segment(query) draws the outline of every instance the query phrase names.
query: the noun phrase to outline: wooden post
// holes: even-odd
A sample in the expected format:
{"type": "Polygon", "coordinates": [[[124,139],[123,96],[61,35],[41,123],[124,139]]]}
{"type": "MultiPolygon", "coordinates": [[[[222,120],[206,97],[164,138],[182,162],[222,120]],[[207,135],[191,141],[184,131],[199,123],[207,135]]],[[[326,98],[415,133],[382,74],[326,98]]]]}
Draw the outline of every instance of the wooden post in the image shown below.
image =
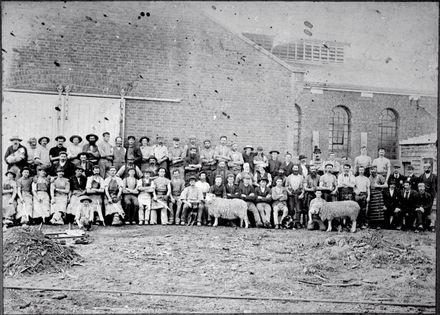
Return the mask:
{"type": "Polygon", "coordinates": [[[120,100],[120,129],[119,134],[122,138],[124,142],[125,126],[125,97],[126,93],[125,89],[122,88],[120,92],[121,97],[120,100]]]}
{"type": "Polygon", "coordinates": [[[58,106],[59,110],[58,112],[57,110],[57,134],[60,134],[60,130],[61,126],[60,127],[61,122],[62,112],[63,105],[62,104],[62,93],[64,88],[63,87],[60,83],[57,87],[58,95],[59,96],[57,108],[58,106]]]}

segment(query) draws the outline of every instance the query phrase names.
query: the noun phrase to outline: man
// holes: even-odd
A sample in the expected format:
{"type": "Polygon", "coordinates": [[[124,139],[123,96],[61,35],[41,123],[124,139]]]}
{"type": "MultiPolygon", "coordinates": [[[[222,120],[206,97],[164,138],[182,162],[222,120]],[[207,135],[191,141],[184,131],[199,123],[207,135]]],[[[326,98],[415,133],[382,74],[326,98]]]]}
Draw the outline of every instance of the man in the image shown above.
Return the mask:
{"type": "MultiPolygon", "coordinates": [[[[70,192],[69,195],[69,203],[67,207],[66,214],[66,219],[67,223],[74,223],[74,217],[78,207],[80,206],[80,197],[86,194],[86,188],[87,178],[83,174],[83,169],[76,165],[75,170],[75,175],[69,177],[70,192]]],[[[67,153],[66,156],[67,159],[67,153]]]]}
{"type": "Polygon", "coordinates": [[[203,196],[202,192],[199,188],[195,186],[196,180],[196,176],[191,176],[188,178],[189,182],[189,186],[184,189],[180,195],[180,199],[183,205],[181,225],[185,225],[187,223],[188,213],[190,209],[193,210],[197,209],[197,225],[200,226],[202,225],[202,220],[203,208],[199,206],[202,200],[203,200],[203,196]]]}
{"type": "MultiPolygon", "coordinates": [[[[294,217],[294,228],[298,229],[302,227],[300,221],[301,223],[301,214],[303,214],[302,203],[304,196],[303,177],[299,173],[299,169],[298,165],[293,165],[292,170],[292,174],[289,175],[286,180],[286,186],[288,194],[288,199],[289,215],[294,217]]],[[[304,224],[308,220],[303,220],[304,224]]]]}
{"type": "Polygon", "coordinates": [[[320,149],[316,146],[315,147],[313,153],[313,157],[311,161],[310,160],[310,165],[315,165],[318,175],[322,176],[324,174],[325,164],[323,168],[322,161],[323,163],[321,156],[322,153],[320,149]]]}
{"type": "Polygon", "coordinates": [[[270,175],[271,173],[272,178],[274,178],[278,175],[278,171],[281,166],[282,162],[278,159],[278,154],[279,156],[280,152],[276,150],[273,150],[269,152],[270,156],[268,160],[268,171],[270,175]]]}
{"type": "Polygon", "coordinates": [[[379,148],[378,153],[378,158],[374,159],[372,163],[372,165],[376,166],[377,168],[377,174],[378,174],[384,177],[387,182],[391,172],[391,163],[389,159],[385,158],[385,149],[383,148],[379,148]]]}
{"type": "Polygon", "coordinates": [[[64,217],[67,209],[68,195],[70,191],[70,184],[68,179],[64,177],[64,169],[60,167],[57,171],[57,177],[53,181],[50,186],[51,204],[51,209],[52,219],[49,221],[53,224],[60,225],[64,224],[63,216],[64,217]]]}
{"type": "Polygon", "coordinates": [[[359,172],[359,167],[363,165],[365,172],[365,176],[368,177],[370,176],[369,171],[369,169],[372,163],[372,161],[371,157],[367,155],[367,148],[366,146],[362,146],[360,150],[360,155],[355,158],[354,163],[354,167],[355,175],[357,176],[359,172]]]}
{"type": "Polygon", "coordinates": [[[434,227],[431,220],[431,213],[433,202],[432,196],[425,191],[425,183],[418,183],[418,192],[417,197],[415,202],[416,206],[415,211],[416,209],[416,223],[415,225],[417,229],[416,231],[422,231],[427,230],[434,231],[434,227]]]}
{"type": "MultiPolygon", "coordinates": [[[[101,224],[105,225],[102,208],[103,203],[104,187],[104,179],[100,175],[100,169],[99,165],[94,165],[92,171],[92,175],[87,178],[86,185],[86,192],[87,196],[91,199],[91,206],[95,208],[94,213],[97,213],[99,220],[101,224]]],[[[95,219],[93,216],[93,222],[95,219]]]]}
{"type": "Polygon", "coordinates": [[[67,150],[64,146],[66,139],[64,136],[60,135],[55,138],[55,140],[57,143],[57,145],[49,150],[49,157],[51,162],[54,163],[54,162],[59,160],[59,153],[62,152],[67,152],[67,150]]]}
{"type": "Polygon", "coordinates": [[[147,165],[145,169],[146,171],[147,169],[150,173],[150,178],[153,180],[157,178],[158,176],[158,170],[159,168],[156,162],[157,162],[157,160],[153,154],[152,157],[151,155],[148,161],[149,161],[148,167],[147,165]]]}
{"type": "Polygon", "coordinates": [[[248,174],[246,174],[243,179],[243,184],[242,182],[239,186],[239,197],[247,203],[248,208],[248,212],[252,213],[257,229],[263,227],[258,210],[254,204],[256,197],[254,188],[251,184],[251,176],[248,174]]]}
{"type": "Polygon", "coordinates": [[[315,165],[311,165],[309,168],[309,173],[306,177],[304,183],[303,181],[304,193],[304,198],[303,205],[304,211],[308,213],[309,207],[311,200],[315,198],[316,194],[315,194],[318,189],[319,185],[320,176],[317,174],[316,167],[315,165]]]}
{"type": "Polygon", "coordinates": [[[101,177],[106,178],[109,167],[112,166],[113,162],[113,148],[111,144],[109,142],[110,138],[110,134],[109,132],[105,132],[101,135],[103,136],[103,141],[97,144],[100,154],[100,158],[98,162],[98,164],[100,167],[100,173],[101,177]]]}
{"type": "Polygon", "coordinates": [[[398,219],[395,215],[397,210],[395,209],[399,207],[400,197],[400,192],[396,188],[396,181],[391,178],[388,182],[388,188],[383,190],[383,199],[385,208],[384,214],[385,228],[396,228],[398,223],[398,219]]]}
{"type": "Polygon", "coordinates": [[[167,202],[168,199],[171,194],[171,186],[169,178],[165,178],[166,169],[164,167],[160,167],[158,172],[158,176],[153,182],[152,187],[154,188],[153,192],[153,196],[151,210],[151,215],[150,224],[156,225],[157,221],[158,211],[160,212],[161,220],[161,225],[166,225],[168,222],[167,207],[168,209],[167,202]]]}
{"type": "Polygon", "coordinates": [[[269,188],[272,184],[272,178],[271,174],[267,172],[265,167],[264,166],[260,164],[255,166],[257,170],[254,175],[253,180],[253,184],[258,187],[259,185],[260,180],[263,178],[267,180],[267,185],[269,188]]]}
{"type": "Polygon", "coordinates": [[[338,183],[339,199],[340,201],[347,200],[353,200],[354,198],[353,193],[354,195],[354,190],[356,182],[355,177],[351,171],[351,166],[348,164],[344,164],[343,167],[343,173],[338,175],[338,183]]]}
{"type": "Polygon", "coordinates": [[[123,199],[125,207],[125,217],[126,223],[134,225],[138,217],[138,211],[139,205],[137,195],[138,197],[139,192],[137,189],[137,185],[138,181],[135,176],[136,170],[132,167],[128,169],[128,176],[123,178],[123,199]]]}
{"type": "Polygon", "coordinates": [[[257,149],[256,155],[255,155],[253,160],[255,168],[255,169],[259,169],[259,167],[261,167],[266,168],[268,164],[267,165],[268,160],[264,153],[263,152],[263,148],[262,146],[258,146],[257,149]]]}
{"type": "Polygon", "coordinates": [[[123,142],[123,138],[119,136],[115,138],[115,145],[113,148],[113,155],[114,159],[113,160],[113,164],[118,172],[125,163],[126,149],[122,146],[123,142]]]}
{"type": "Polygon", "coordinates": [[[179,198],[181,194],[185,187],[185,182],[180,174],[180,169],[178,168],[173,169],[171,181],[170,183],[171,187],[171,193],[169,205],[170,210],[170,215],[169,219],[168,224],[173,225],[176,221],[176,224],[180,224],[181,210],[182,204],[180,198],[179,198]]]}
{"type": "Polygon", "coordinates": [[[418,183],[419,183],[421,178],[415,175],[414,172],[414,167],[411,165],[407,166],[408,174],[405,181],[411,182],[410,183],[411,185],[411,189],[416,190],[418,190],[418,183]]]}
{"type": "Polygon", "coordinates": [[[27,153],[27,149],[19,143],[23,140],[17,136],[13,136],[10,140],[14,143],[7,148],[4,158],[7,165],[7,169],[15,173],[17,180],[21,175],[21,170],[27,166],[27,159],[28,161],[27,153]]]}
{"type": "Polygon", "coordinates": [[[126,150],[125,158],[125,162],[126,164],[129,159],[134,161],[133,162],[136,166],[140,167],[142,159],[142,154],[141,150],[137,147],[135,145],[135,137],[133,136],[128,136],[127,141],[128,139],[128,146],[126,150]]]}
{"type": "Polygon", "coordinates": [[[72,144],[71,145],[67,147],[68,159],[75,167],[77,165],[79,161],[77,157],[78,157],[78,154],[82,152],[84,148],[79,144],[82,142],[82,138],[78,135],[74,135],[69,138],[69,139],[72,144]]]}
{"type": "Polygon", "coordinates": [[[272,205],[273,209],[273,213],[275,229],[280,229],[280,224],[288,214],[287,200],[288,200],[287,190],[283,184],[283,179],[280,177],[276,177],[275,180],[276,186],[272,188],[271,197],[273,201],[272,205]],[[281,219],[279,219],[279,212],[282,211],[281,219]]]}
{"type": "Polygon", "coordinates": [[[196,153],[197,153],[201,155],[201,149],[199,145],[197,143],[197,137],[193,135],[192,134],[189,138],[189,144],[186,144],[183,149],[185,154],[184,157],[188,157],[190,152],[190,147],[196,147],[196,153]]]}
{"type": "Polygon", "coordinates": [[[248,174],[249,175],[252,177],[252,185],[254,185],[254,176],[250,169],[250,167],[249,163],[244,163],[243,166],[243,171],[238,174],[237,175],[235,178],[235,184],[238,185],[242,183],[243,181],[244,176],[248,174]]]}
{"type": "Polygon", "coordinates": [[[221,175],[222,181],[222,182],[226,182],[226,179],[229,174],[234,174],[229,170],[227,169],[225,161],[220,161],[216,170],[212,173],[212,177],[211,182],[213,183],[218,175],[221,175]]]}
{"type": "Polygon", "coordinates": [[[237,143],[233,143],[231,148],[230,155],[231,160],[228,162],[228,166],[234,175],[236,175],[240,172],[241,172],[242,165],[244,164],[243,156],[241,152],[238,152],[238,145],[237,143]]]}
{"type": "Polygon", "coordinates": [[[256,200],[256,206],[263,221],[263,225],[267,228],[271,228],[271,223],[270,225],[272,209],[270,205],[272,200],[271,196],[272,194],[271,189],[267,186],[269,181],[265,178],[261,178],[259,182],[259,187],[255,188],[256,200]]]}
{"type": "Polygon", "coordinates": [[[33,207],[32,216],[33,222],[37,224],[44,223],[48,223],[48,219],[50,215],[50,195],[49,197],[50,180],[47,175],[45,167],[39,166],[37,169],[37,175],[34,177],[32,185],[33,199],[33,207]]]}
{"type": "Polygon", "coordinates": [[[206,194],[208,193],[210,189],[210,184],[206,181],[208,180],[206,171],[201,171],[199,174],[199,179],[196,183],[195,185],[202,191],[203,197],[202,203],[198,206],[203,208],[202,221],[202,225],[207,225],[212,226],[212,220],[210,216],[209,217],[207,208],[204,203],[206,198],[206,194]]]}
{"type": "Polygon", "coordinates": [[[14,218],[16,214],[16,208],[17,204],[16,200],[17,192],[17,184],[15,180],[16,174],[11,171],[7,171],[5,175],[6,177],[2,183],[2,211],[4,219],[4,223],[8,224],[13,224],[14,218]]]}
{"type": "Polygon", "coordinates": [[[28,166],[32,171],[32,173],[35,173],[35,160],[34,162],[35,156],[35,152],[37,148],[37,140],[35,137],[31,137],[28,141],[29,146],[25,149],[27,149],[28,158],[27,156],[27,162],[28,166]]]}
{"type": "MultiPolygon", "coordinates": [[[[76,166],[78,166],[83,169],[83,174],[87,177],[91,176],[93,173],[93,169],[94,165],[88,160],[89,156],[89,154],[85,152],[80,152],[77,157],[78,163],[77,161],[76,166]]],[[[72,166],[74,166],[73,163],[72,166]]]]}
{"type": "Polygon", "coordinates": [[[148,137],[144,136],[140,138],[139,143],[140,141],[140,146],[139,148],[142,154],[141,167],[141,171],[143,172],[146,168],[148,165],[149,161],[148,161],[150,156],[155,154],[152,146],[149,145],[150,140],[148,137]]]}
{"type": "Polygon", "coordinates": [[[325,174],[321,176],[320,177],[319,184],[319,188],[322,192],[322,198],[328,202],[335,201],[338,187],[337,186],[337,180],[335,176],[331,173],[333,166],[331,163],[325,165],[325,174]]]}
{"type": "Polygon", "coordinates": [[[129,169],[133,168],[135,171],[135,176],[137,179],[141,178],[143,174],[139,167],[135,165],[134,160],[135,159],[129,158],[128,158],[126,163],[122,166],[116,174],[116,176],[117,176],[123,179],[123,178],[127,178],[129,169]]]}
{"type": "Polygon", "coordinates": [[[282,168],[284,169],[284,173],[286,177],[287,177],[292,174],[292,169],[294,164],[292,161],[292,154],[288,152],[287,152],[285,156],[285,160],[282,164],[280,168],[282,168]]]}
{"type": "Polygon", "coordinates": [[[157,143],[153,148],[154,156],[156,157],[158,166],[161,167],[165,168],[167,171],[168,167],[168,148],[164,145],[163,141],[163,137],[159,136],[156,137],[157,143]]]}
{"type": "Polygon", "coordinates": [[[200,157],[197,153],[196,151],[196,147],[191,147],[189,156],[186,158],[185,163],[184,170],[185,168],[185,182],[187,186],[189,183],[189,177],[193,176],[195,177],[200,170],[201,168],[201,164],[200,157]]]}
{"type": "Polygon", "coordinates": [[[400,192],[400,196],[399,205],[395,210],[396,224],[398,230],[402,229],[407,230],[415,229],[414,224],[415,224],[416,214],[416,204],[418,196],[418,192],[411,189],[410,183],[406,182],[404,184],[404,189],[400,192]]]}
{"type": "Polygon", "coordinates": [[[171,147],[168,151],[168,156],[170,167],[170,174],[173,176],[175,170],[178,170],[178,173],[182,180],[184,176],[184,171],[185,153],[183,149],[180,145],[180,140],[178,137],[174,137],[173,140],[173,147],[171,147]]]}
{"type": "Polygon", "coordinates": [[[109,170],[109,175],[104,181],[104,189],[105,195],[104,199],[105,209],[105,219],[109,222],[114,226],[119,226],[123,224],[122,220],[125,216],[125,213],[121,205],[121,197],[123,189],[123,184],[122,179],[116,176],[116,168],[112,165],[109,170]]]}
{"type": "Polygon", "coordinates": [[[307,165],[307,158],[305,155],[301,154],[299,156],[299,162],[300,160],[299,167],[299,174],[303,176],[303,178],[307,178],[307,177],[309,173],[309,165],[307,165]]]}
{"type": "Polygon", "coordinates": [[[39,146],[37,148],[34,153],[34,159],[35,165],[36,167],[41,166],[45,168],[50,168],[51,164],[49,156],[49,150],[47,147],[48,142],[49,143],[50,139],[47,137],[43,136],[38,139],[39,146]]]}
{"type": "Polygon", "coordinates": [[[83,152],[85,152],[89,154],[89,161],[95,165],[97,164],[100,157],[100,153],[98,148],[96,144],[97,140],[99,139],[97,135],[93,134],[89,134],[85,137],[88,142],[88,143],[83,146],[83,152]]]}
{"type": "Polygon", "coordinates": [[[217,167],[217,162],[214,158],[215,152],[215,150],[211,148],[211,141],[207,138],[204,142],[204,148],[202,148],[200,152],[201,166],[202,164],[201,170],[206,173],[206,176],[208,180],[209,184],[212,184],[211,180],[212,174],[216,169],[217,167]]]}
{"type": "Polygon", "coordinates": [[[227,137],[225,136],[221,136],[220,139],[220,144],[216,146],[215,151],[214,158],[217,162],[218,163],[221,161],[225,161],[223,162],[227,163],[231,160],[230,155],[230,150],[228,146],[226,145],[227,143],[227,137]]]}
{"type": "Polygon", "coordinates": [[[239,198],[238,187],[234,182],[234,174],[228,174],[227,177],[227,182],[225,186],[226,194],[226,198],[228,199],[239,198]]]}
{"type": "Polygon", "coordinates": [[[139,192],[138,198],[139,208],[139,225],[149,224],[151,207],[152,194],[154,189],[152,185],[153,181],[150,177],[151,173],[148,169],[144,169],[144,177],[138,180],[137,189],[139,192]]]}
{"type": "Polygon", "coordinates": [[[222,175],[218,174],[215,178],[215,180],[214,185],[211,186],[209,192],[210,193],[214,194],[216,197],[221,198],[226,198],[226,191],[224,186],[223,183],[222,175]]]}
{"type": "MultiPolygon", "coordinates": [[[[285,173],[285,169],[281,167],[278,171],[278,175],[274,177],[278,177],[282,179],[282,186],[285,187],[287,175],[286,177],[285,173]]],[[[273,182],[273,186],[276,186],[276,182],[274,180],[273,182]]]]}
{"type": "Polygon", "coordinates": [[[318,226],[320,231],[324,231],[327,229],[326,228],[320,217],[318,213],[314,213],[312,212],[315,207],[318,206],[324,202],[324,199],[321,198],[322,194],[321,191],[316,191],[316,198],[313,199],[310,204],[310,210],[308,211],[308,215],[309,221],[308,219],[307,229],[310,230],[315,230],[317,224],[318,226]]]}
{"type": "Polygon", "coordinates": [[[74,175],[74,171],[75,167],[67,160],[67,152],[65,151],[60,151],[58,154],[57,161],[54,161],[50,170],[49,173],[50,176],[55,177],[57,176],[57,171],[59,168],[63,169],[65,178],[69,178],[74,175]]]}
{"type": "Polygon", "coordinates": [[[334,152],[331,152],[330,151],[328,160],[323,162],[322,166],[325,168],[325,165],[330,164],[332,165],[332,174],[336,176],[337,178],[341,171],[341,167],[340,163],[336,160],[336,157],[334,152]]]}
{"type": "Polygon", "coordinates": [[[388,185],[389,185],[390,180],[393,179],[397,190],[400,191],[403,189],[403,185],[406,180],[405,176],[404,176],[399,172],[400,168],[400,165],[397,164],[393,166],[393,172],[391,176],[389,177],[387,181],[388,185]]]}
{"type": "Polygon", "coordinates": [[[244,152],[242,154],[244,163],[248,163],[251,171],[253,174],[254,170],[254,165],[253,160],[255,155],[253,146],[251,145],[247,145],[243,148],[244,152]]]}
{"type": "Polygon", "coordinates": [[[21,221],[20,222],[23,226],[28,225],[32,217],[33,204],[32,187],[33,178],[30,175],[30,169],[25,166],[22,170],[22,176],[17,181],[17,193],[18,199],[16,219],[21,221]]]}
{"type": "Polygon", "coordinates": [[[360,210],[357,221],[358,226],[362,229],[366,228],[367,219],[366,214],[368,204],[370,200],[370,182],[369,178],[365,176],[365,168],[363,165],[359,165],[358,170],[359,175],[355,177],[355,185],[354,189],[355,197],[355,201],[360,205],[360,210]]]}
{"type": "Polygon", "coordinates": [[[424,183],[425,187],[425,191],[431,195],[433,201],[436,197],[437,189],[437,175],[432,173],[432,168],[431,164],[427,163],[425,163],[423,167],[424,172],[425,173],[420,176],[420,182],[424,183]]]}

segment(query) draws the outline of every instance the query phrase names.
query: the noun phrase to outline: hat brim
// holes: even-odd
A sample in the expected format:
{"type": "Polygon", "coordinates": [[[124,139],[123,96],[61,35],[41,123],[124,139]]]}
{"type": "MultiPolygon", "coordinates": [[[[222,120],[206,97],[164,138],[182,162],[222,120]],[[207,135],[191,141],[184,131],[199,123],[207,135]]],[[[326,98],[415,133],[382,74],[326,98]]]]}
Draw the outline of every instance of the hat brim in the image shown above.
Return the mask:
{"type": "Polygon", "coordinates": [[[9,141],[12,141],[17,140],[21,142],[23,139],[22,139],[18,137],[13,137],[9,139],[11,140],[9,141]]]}
{"type": "Polygon", "coordinates": [[[7,171],[5,174],[6,177],[8,174],[13,174],[15,179],[16,176],[16,173],[15,173],[11,171],[7,171]]]}
{"type": "Polygon", "coordinates": [[[64,143],[66,140],[67,139],[63,136],[57,136],[55,139],[55,141],[58,141],[58,139],[63,139],[64,143]]]}
{"type": "Polygon", "coordinates": [[[44,136],[45,137],[42,137],[38,139],[38,143],[41,144],[41,141],[44,139],[48,140],[47,141],[48,144],[50,141],[50,139],[49,138],[44,136]]]}
{"type": "Polygon", "coordinates": [[[85,135],[87,136],[85,137],[87,141],[90,141],[90,137],[93,136],[96,138],[96,142],[99,138],[96,134],[87,134],[89,135],[85,135]]]}
{"type": "Polygon", "coordinates": [[[250,146],[245,146],[243,149],[245,150],[249,148],[250,149],[253,151],[254,151],[254,148],[250,146]]]}
{"type": "Polygon", "coordinates": [[[80,152],[76,157],[78,160],[80,157],[80,155],[86,155],[88,160],[91,156],[91,154],[87,152],[80,152]]]}
{"type": "Polygon", "coordinates": [[[80,201],[81,203],[87,200],[87,201],[92,202],[92,199],[88,197],[84,198],[83,197],[80,201]]]}
{"type": "Polygon", "coordinates": [[[146,137],[142,137],[139,139],[139,143],[143,143],[142,142],[143,139],[147,139],[147,142],[150,142],[150,138],[146,137]]]}
{"type": "Polygon", "coordinates": [[[79,143],[83,142],[82,141],[82,137],[81,137],[78,135],[74,135],[70,137],[69,140],[72,144],[73,143],[73,139],[76,138],[80,139],[79,140],[79,143]]]}
{"type": "Polygon", "coordinates": [[[270,154],[275,153],[280,154],[280,152],[276,150],[273,150],[268,153],[270,154]]]}

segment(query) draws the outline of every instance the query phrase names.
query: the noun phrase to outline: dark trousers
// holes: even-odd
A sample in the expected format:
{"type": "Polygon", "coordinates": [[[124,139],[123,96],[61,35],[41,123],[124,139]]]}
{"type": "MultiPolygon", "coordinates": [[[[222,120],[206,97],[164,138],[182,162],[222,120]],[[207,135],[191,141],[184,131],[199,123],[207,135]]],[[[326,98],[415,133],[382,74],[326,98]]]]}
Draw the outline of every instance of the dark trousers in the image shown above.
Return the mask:
{"type": "Polygon", "coordinates": [[[353,200],[353,188],[349,187],[343,187],[339,189],[339,199],[340,201],[349,200],[353,200]]]}
{"type": "Polygon", "coordinates": [[[431,223],[430,215],[432,210],[431,209],[424,209],[424,212],[418,211],[416,211],[416,227],[422,225],[424,229],[428,229],[430,227],[431,223]]]}
{"type": "Polygon", "coordinates": [[[304,209],[307,214],[308,212],[311,200],[315,198],[316,196],[315,192],[305,192],[305,194],[303,202],[303,209],[304,209]]]}
{"type": "Polygon", "coordinates": [[[393,221],[395,226],[400,226],[407,230],[413,229],[413,225],[416,217],[415,210],[413,209],[402,209],[399,212],[394,214],[393,221]]]}
{"type": "Polygon", "coordinates": [[[137,196],[133,194],[125,194],[123,199],[125,207],[124,206],[125,218],[126,222],[134,222],[138,221],[138,218],[139,204],[137,196]]]}
{"type": "Polygon", "coordinates": [[[328,202],[331,202],[336,201],[336,195],[332,195],[330,191],[322,191],[322,198],[328,202]]]}
{"type": "Polygon", "coordinates": [[[360,211],[358,216],[357,223],[360,226],[365,225],[367,222],[366,212],[367,204],[367,200],[366,202],[367,197],[367,193],[366,192],[362,192],[355,196],[355,201],[359,204],[360,208],[360,211]]]}
{"type": "Polygon", "coordinates": [[[203,209],[205,207],[199,207],[199,204],[197,203],[191,203],[191,207],[187,204],[183,204],[183,208],[181,222],[186,223],[187,223],[188,215],[191,212],[196,212],[197,214],[197,223],[201,223],[202,219],[203,209]]]}
{"type": "Polygon", "coordinates": [[[300,193],[294,192],[292,193],[293,194],[288,196],[288,203],[289,215],[294,218],[294,223],[299,223],[300,221],[302,210],[302,201],[299,197],[300,193]]]}

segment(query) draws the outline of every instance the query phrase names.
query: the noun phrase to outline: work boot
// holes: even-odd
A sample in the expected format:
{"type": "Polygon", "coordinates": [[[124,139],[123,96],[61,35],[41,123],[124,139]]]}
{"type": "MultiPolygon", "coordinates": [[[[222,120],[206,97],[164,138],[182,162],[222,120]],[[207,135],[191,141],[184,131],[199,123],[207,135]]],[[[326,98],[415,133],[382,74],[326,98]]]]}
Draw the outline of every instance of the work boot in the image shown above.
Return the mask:
{"type": "Polygon", "coordinates": [[[112,224],[114,226],[121,226],[123,224],[121,220],[119,215],[115,214],[113,217],[112,224]]]}

